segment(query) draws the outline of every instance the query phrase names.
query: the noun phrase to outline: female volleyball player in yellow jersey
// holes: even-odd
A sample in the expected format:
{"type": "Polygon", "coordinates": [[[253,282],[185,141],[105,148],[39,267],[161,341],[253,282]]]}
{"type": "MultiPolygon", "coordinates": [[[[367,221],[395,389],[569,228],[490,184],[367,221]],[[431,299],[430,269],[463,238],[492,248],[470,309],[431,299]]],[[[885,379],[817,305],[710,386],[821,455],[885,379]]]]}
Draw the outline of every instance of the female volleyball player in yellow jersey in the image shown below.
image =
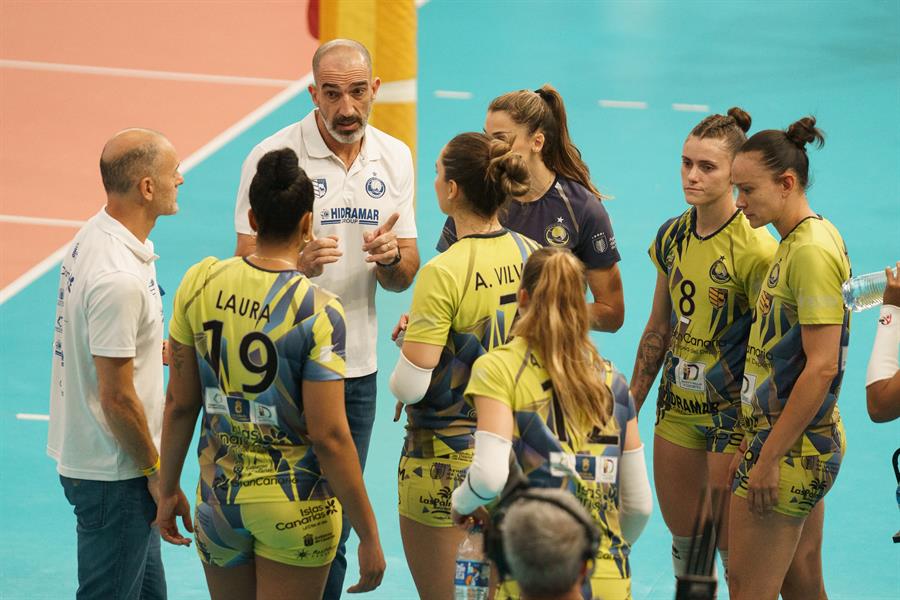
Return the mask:
{"type": "MultiPolygon", "coordinates": [[[[525,158],[530,177],[529,189],[525,194],[509,202],[500,213],[500,224],[547,246],[568,248],[585,266],[593,301],[589,304],[592,328],[602,331],[617,331],[624,321],[624,304],[621,278],[617,264],[620,259],[609,216],[600,199],[600,193],[592,183],[589,170],[569,135],[566,112],[562,97],[551,85],[547,84],[536,90],[519,90],[501,95],[490,103],[484,127],[485,132],[492,137],[510,142],[513,149],[525,158]]],[[[447,219],[438,247],[442,252],[459,238],[452,217],[447,219]]]]}
{"type": "Polygon", "coordinates": [[[754,230],[736,207],[731,184],[731,163],[750,126],[751,117],[740,108],[731,108],[726,115],[709,115],[693,129],[682,147],[681,183],[689,209],[662,224],[648,252],[658,272],[651,314],[639,345],[630,386],[639,412],[662,365],[662,373],[657,400],[654,442],[654,480],[661,511],[673,538],[672,555],[675,576],[685,575],[692,547],[697,553],[703,546],[693,539],[698,508],[709,501],[708,489],[715,490],[714,516],[721,525],[717,531],[717,544],[726,570],[728,565],[727,510],[731,481],[729,468],[742,436],[737,427],[742,377],[752,306],[777,244],[765,229],[754,230]]]}
{"type": "MultiPolygon", "coordinates": [[[[510,341],[476,360],[465,396],[474,402],[478,417],[474,460],[465,479],[453,493],[454,520],[460,523],[478,507],[488,503],[501,492],[508,477],[511,448],[519,465],[532,486],[564,488],[574,494],[597,522],[601,540],[592,573],[581,590],[586,599],[623,600],[631,597],[628,554],[650,515],[652,501],[634,407],[625,377],[599,356],[589,337],[589,315],[584,299],[586,284],[583,266],[568,250],[548,248],[537,250],[526,263],[518,296],[519,314],[510,341]]],[[[518,597],[515,585],[503,585],[499,597],[518,597]]]]}
{"type": "Polygon", "coordinates": [[[735,600],[775,600],[780,592],[785,600],[826,598],[821,561],[824,506],[822,499],[834,483],[845,451],[845,438],[837,403],[848,344],[850,312],[843,304],[841,287],[852,271],[844,242],[835,226],[812,210],[806,195],[809,165],[805,144],[825,141],[813,117],[805,117],[784,130],[768,130],[757,133],[742,146],[733,163],[732,178],[738,193],[737,204],[754,228],[771,223],[782,237],[756,302],[747,350],[741,403],[745,450],[735,477],[730,520],[732,566],[730,574],[730,593],[735,600]]]}
{"type": "Polygon", "coordinates": [[[161,488],[157,519],[164,539],[174,544],[188,544],[174,522],[179,514],[190,531],[189,505],[178,484],[184,460],[201,407],[202,421],[198,450],[201,473],[197,496],[195,537],[212,599],[320,599],[338,543],[343,509],[360,538],[360,581],[348,591],[369,591],[379,585],[385,566],[374,516],[367,497],[353,444],[344,411],[343,392],[345,331],[342,305],[335,296],[317,287],[296,269],[297,254],[309,238],[314,191],[293,150],[281,149],[262,156],[250,188],[250,223],[258,234],[256,252],[245,258],[205,259],[188,270],[178,290],[170,328],[171,364],[161,449],[161,488]]]}
{"type": "Polygon", "coordinates": [[[455,553],[462,536],[450,520],[450,495],[470,464],[474,441],[475,411],[462,397],[472,363],[485,351],[506,341],[516,310],[516,295],[524,261],[539,244],[500,226],[496,212],[508,197],[522,195],[528,188],[528,173],[521,155],[512,153],[508,144],[479,133],[463,133],[450,140],[437,159],[435,190],[441,211],[455,218],[460,238],[456,244],[427,263],[418,274],[400,357],[390,380],[391,391],[406,407],[407,431],[398,471],[400,525],[405,552],[420,598],[445,600],[453,595],[455,553]]]}

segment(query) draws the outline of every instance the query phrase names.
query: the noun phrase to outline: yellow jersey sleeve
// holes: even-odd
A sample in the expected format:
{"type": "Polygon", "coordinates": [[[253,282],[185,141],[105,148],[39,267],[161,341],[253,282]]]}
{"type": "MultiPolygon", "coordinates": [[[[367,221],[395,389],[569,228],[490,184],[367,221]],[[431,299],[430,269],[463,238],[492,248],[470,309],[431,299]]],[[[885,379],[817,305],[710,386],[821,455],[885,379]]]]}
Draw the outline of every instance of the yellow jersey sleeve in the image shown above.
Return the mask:
{"type": "Polygon", "coordinates": [[[312,341],[307,360],[304,365],[302,379],[312,381],[326,381],[343,379],[345,375],[345,346],[346,334],[344,313],[341,302],[334,296],[316,316],[312,328],[312,341]]]}
{"type": "Polygon", "coordinates": [[[741,256],[744,263],[742,270],[744,275],[742,283],[744,293],[751,307],[753,306],[766,278],[778,245],[775,239],[764,228],[760,233],[752,237],[741,256]]]}
{"type": "Polygon", "coordinates": [[[194,347],[194,332],[191,326],[188,311],[190,307],[196,299],[198,292],[202,287],[203,281],[210,267],[218,260],[214,257],[208,257],[194,265],[186,272],[176,292],[174,301],[173,314],[170,320],[169,331],[170,336],[179,344],[194,347]]]}
{"type": "Polygon", "coordinates": [[[481,396],[497,400],[513,409],[515,390],[514,377],[505,361],[503,356],[510,356],[512,353],[504,352],[502,347],[487,353],[476,360],[472,368],[471,375],[465,393],[465,397],[470,403],[474,403],[474,396],[481,396]]]}
{"type": "Polygon", "coordinates": [[[841,260],[826,248],[817,244],[807,244],[796,249],[790,259],[790,266],[788,274],[788,286],[794,293],[797,307],[798,321],[801,325],[824,324],[835,324],[840,325],[844,322],[845,312],[841,290],[843,281],[841,260]]]}
{"type": "Polygon", "coordinates": [[[685,214],[669,219],[660,226],[655,237],[648,250],[648,254],[653,264],[661,275],[667,276],[671,265],[667,260],[667,256],[672,242],[670,233],[677,222],[684,221],[685,214]]]}
{"type": "Polygon", "coordinates": [[[409,315],[409,321],[404,340],[442,346],[446,344],[459,303],[459,294],[455,279],[452,274],[438,265],[429,262],[420,272],[414,289],[412,304],[409,315]]]}

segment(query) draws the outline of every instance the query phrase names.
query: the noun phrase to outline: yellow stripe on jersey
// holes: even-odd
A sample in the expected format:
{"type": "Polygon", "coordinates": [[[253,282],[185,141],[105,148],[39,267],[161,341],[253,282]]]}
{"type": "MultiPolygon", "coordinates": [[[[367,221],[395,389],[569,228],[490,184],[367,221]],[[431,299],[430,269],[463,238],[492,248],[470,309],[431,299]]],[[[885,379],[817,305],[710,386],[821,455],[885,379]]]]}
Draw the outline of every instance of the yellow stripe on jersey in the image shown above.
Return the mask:
{"type": "Polygon", "coordinates": [[[302,380],[321,381],[340,380],[344,377],[345,329],[342,305],[335,296],[317,287],[297,271],[268,271],[256,267],[238,257],[221,261],[210,256],[187,271],[176,294],[169,335],[180,344],[194,346],[197,356],[204,406],[198,450],[201,470],[199,499],[210,504],[230,504],[292,500],[322,500],[333,495],[322,474],[307,434],[301,386],[302,380]]]}
{"type": "Polygon", "coordinates": [[[834,225],[821,217],[809,217],[800,223],[780,243],[757,301],[747,351],[742,411],[746,428],[764,432],[772,427],[784,409],[793,388],[806,363],[801,334],[801,325],[829,324],[842,326],[839,372],[832,382],[825,398],[804,434],[789,451],[789,456],[821,455],[840,451],[835,429],[840,419],[837,403],[849,339],[850,311],[844,307],[841,291],[842,283],[850,277],[851,267],[844,242],[834,225]]]}
{"type": "Polygon", "coordinates": [[[533,350],[523,338],[519,337],[485,354],[475,362],[465,395],[471,402],[475,395],[495,399],[510,407],[514,416],[513,450],[519,464],[533,486],[569,489],[591,514],[601,531],[601,544],[594,576],[623,578],[631,576],[628,561],[629,547],[622,537],[618,517],[618,461],[622,453],[627,422],[635,417],[635,409],[624,377],[609,362],[598,376],[604,377],[614,396],[613,417],[601,428],[579,436],[574,432],[589,430],[591,427],[568,427],[560,406],[555,398],[550,377],[533,350]]]}
{"type": "Polygon", "coordinates": [[[408,423],[404,455],[425,458],[459,452],[472,446],[475,427],[474,409],[465,402],[463,395],[471,366],[485,351],[506,341],[517,307],[516,298],[524,263],[539,244],[519,234],[505,229],[494,233],[464,237],[445,252],[433,258],[419,272],[413,295],[405,341],[425,343],[444,348],[425,397],[418,403],[407,407],[408,423]]]}
{"type": "Polygon", "coordinates": [[[672,306],[672,342],[665,359],[660,385],[657,421],[661,421],[668,411],[697,418],[697,424],[733,430],[737,421],[745,353],[752,312],[752,306],[778,244],[764,228],[754,230],[741,211],[736,211],[729,221],[713,234],[702,238],[695,232],[695,209],[691,208],[662,226],[649,249],[650,258],[658,270],[667,280],[672,306]]]}

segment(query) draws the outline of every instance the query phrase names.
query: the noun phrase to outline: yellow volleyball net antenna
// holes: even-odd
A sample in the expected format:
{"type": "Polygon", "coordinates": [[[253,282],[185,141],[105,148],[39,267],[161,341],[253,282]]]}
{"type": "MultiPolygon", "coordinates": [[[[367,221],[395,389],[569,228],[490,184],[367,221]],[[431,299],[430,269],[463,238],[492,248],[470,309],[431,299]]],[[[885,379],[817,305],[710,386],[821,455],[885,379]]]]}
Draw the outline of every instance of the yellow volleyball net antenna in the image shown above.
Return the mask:
{"type": "Polygon", "coordinates": [[[370,121],[373,125],[406,143],[412,151],[415,160],[417,134],[416,127],[417,53],[416,45],[417,27],[416,7],[414,0],[317,0],[312,1],[318,5],[318,37],[321,44],[339,37],[353,39],[365,45],[370,51],[373,62],[373,72],[382,82],[370,121]]]}

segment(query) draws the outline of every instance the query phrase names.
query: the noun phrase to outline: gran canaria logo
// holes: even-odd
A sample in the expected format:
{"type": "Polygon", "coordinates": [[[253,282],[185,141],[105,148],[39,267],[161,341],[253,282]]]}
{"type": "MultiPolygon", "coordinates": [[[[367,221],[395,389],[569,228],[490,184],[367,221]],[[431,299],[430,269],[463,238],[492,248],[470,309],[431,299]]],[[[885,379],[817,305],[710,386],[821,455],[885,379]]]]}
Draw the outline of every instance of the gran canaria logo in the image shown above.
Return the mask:
{"type": "Polygon", "coordinates": [[[721,284],[728,282],[731,278],[725,263],[725,257],[722,256],[711,265],[709,273],[711,279],[715,282],[721,284]]]}
{"type": "Polygon", "coordinates": [[[777,284],[779,280],[780,274],[780,261],[772,267],[769,275],[767,284],[769,288],[774,288],[777,284]]]}
{"type": "Polygon", "coordinates": [[[545,228],[545,238],[548,243],[554,246],[564,246],[569,242],[570,236],[568,229],[564,226],[562,217],[558,217],[556,221],[552,223],[545,228]]]}

